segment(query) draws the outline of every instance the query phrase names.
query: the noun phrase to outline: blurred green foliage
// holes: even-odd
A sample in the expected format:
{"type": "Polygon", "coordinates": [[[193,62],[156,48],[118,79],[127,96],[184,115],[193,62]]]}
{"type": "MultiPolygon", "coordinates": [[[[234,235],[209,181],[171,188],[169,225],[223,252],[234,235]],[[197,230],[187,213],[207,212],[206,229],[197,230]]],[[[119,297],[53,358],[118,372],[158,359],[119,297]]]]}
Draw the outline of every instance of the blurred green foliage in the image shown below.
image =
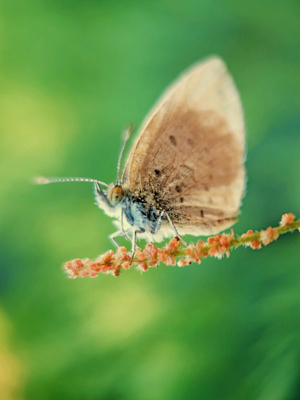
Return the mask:
{"type": "Polygon", "coordinates": [[[60,267],[63,261],[78,257],[93,257],[111,247],[108,237],[114,228],[110,220],[93,205],[91,184],[35,187],[30,184],[31,176],[87,176],[111,182],[115,177],[121,130],[131,121],[138,125],[166,86],[189,65],[211,54],[219,54],[227,63],[240,91],[245,111],[248,148],[247,164],[248,186],[236,232],[241,234],[249,228],[260,229],[277,224],[283,212],[294,212],[299,218],[300,80],[300,10],[298,0],[245,2],[236,0],[223,2],[214,0],[106,1],[2,0],[0,7],[0,157],[1,169],[0,216],[1,220],[0,313],[0,398],[4,400],[31,399],[113,400],[190,399],[296,400],[300,398],[300,295],[299,236],[289,234],[263,250],[238,249],[228,260],[211,260],[184,268],[161,267],[143,274],[130,270],[119,277],[103,276],[96,279],[68,280],[60,267]]]}

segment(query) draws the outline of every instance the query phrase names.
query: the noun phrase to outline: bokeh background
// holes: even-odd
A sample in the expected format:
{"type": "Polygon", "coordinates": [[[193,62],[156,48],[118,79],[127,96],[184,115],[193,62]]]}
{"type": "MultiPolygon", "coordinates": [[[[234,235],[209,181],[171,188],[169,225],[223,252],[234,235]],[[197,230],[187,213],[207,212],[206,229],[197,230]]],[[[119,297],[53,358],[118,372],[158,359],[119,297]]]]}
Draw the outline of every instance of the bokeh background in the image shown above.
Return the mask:
{"type": "Polygon", "coordinates": [[[166,86],[191,64],[211,54],[218,54],[225,59],[240,91],[245,111],[248,148],[247,162],[248,186],[236,232],[276,225],[284,212],[293,212],[300,217],[299,153],[300,149],[300,9],[298,0],[272,1],[201,1],[59,0],[2,0],[0,6],[0,162],[1,166],[0,213],[0,400],[85,399],[91,400],[210,399],[296,400],[300,398],[300,298],[299,233],[288,234],[263,250],[239,249],[221,261],[208,259],[201,264],[182,268],[162,266],[142,274],[133,269],[118,277],[102,276],[95,279],[68,280],[61,267],[63,261],[79,257],[94,257],[112,247],[107,237],[114,229],[111,220],[93,205],[92,184],[75,184],[32,186],[31,176],[86,176],[114,182],[122,129],[131,121],[138,125],[166,86]]]}

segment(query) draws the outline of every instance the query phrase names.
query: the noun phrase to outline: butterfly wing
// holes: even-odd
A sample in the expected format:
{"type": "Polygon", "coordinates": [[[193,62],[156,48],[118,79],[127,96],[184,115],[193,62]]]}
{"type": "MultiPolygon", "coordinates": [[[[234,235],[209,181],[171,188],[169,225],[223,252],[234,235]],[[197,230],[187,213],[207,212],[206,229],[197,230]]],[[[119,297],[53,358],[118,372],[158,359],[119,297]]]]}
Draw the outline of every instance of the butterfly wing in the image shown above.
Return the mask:
{"type": "Polygon", "coordinates": [[[149,202],[159,209],[165,210],[181,234],[191,234],[198,235],[215,233],[230,226],[236,221],[245,185],[244,156],[245,138],[243,114],[238,92],[222,60],[214,57],[197,64],[180,77],[164,94],[145,120],[124,169],[122,182],[129,190],[137,195],[146,194],[149,202]]]}

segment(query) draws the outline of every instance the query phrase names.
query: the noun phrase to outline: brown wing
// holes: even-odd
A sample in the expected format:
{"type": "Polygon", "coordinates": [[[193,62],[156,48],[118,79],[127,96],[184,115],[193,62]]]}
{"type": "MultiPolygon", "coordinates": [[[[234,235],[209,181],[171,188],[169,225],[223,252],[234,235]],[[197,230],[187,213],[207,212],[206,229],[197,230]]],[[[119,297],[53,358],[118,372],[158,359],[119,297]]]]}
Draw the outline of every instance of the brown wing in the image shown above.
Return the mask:
{"type": "Polygon", "coordinates": [[[244,143],[245,139],[243,115],[238,93],[232,79],[228,73],[224,64],[220,59],[214,57],[193,67],[184,74],[169,88],[145,121],[125,167],[123,181],[133,193],[147,193],[149,201],[155,202],[155,206],[167,211],[170,217],[182,234],[209,234],[224,229],[233,223],[238,212],[244,188],[245,175],[243,163],[244,159],[244,143]]]}

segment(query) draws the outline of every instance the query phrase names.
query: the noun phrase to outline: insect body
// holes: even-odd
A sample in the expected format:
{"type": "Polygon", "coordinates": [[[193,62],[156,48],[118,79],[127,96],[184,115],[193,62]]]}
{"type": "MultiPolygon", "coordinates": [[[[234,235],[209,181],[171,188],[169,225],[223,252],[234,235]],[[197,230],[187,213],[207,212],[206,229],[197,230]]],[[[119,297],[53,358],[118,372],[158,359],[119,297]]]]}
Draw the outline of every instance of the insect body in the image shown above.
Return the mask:
{"type": "MultiPolygon", "coordinates": [[[[113,186],[106,191],[106,194],[101,188],[98,183],[94,183],[95,187],[94,191],[97,205],[109,216],[116,218],[115,224],[119,228],[117,232],[113,233],[110,237],[114,244],[118,246],[115,238],[119,236],[125,236],[132,235],[132,251],[134,252],[136,240],[136,236],[143,237],[151,241],[155,241],[156,236],[161,227],[162,221],[168,219],[167,211],[157,208],[143,197],[133,195],[128,191],[124,191],[122,187],[118,185],[113,186]]],[[[179,236],[179,234],[173,225],[173,234],[179,236]]]]}

